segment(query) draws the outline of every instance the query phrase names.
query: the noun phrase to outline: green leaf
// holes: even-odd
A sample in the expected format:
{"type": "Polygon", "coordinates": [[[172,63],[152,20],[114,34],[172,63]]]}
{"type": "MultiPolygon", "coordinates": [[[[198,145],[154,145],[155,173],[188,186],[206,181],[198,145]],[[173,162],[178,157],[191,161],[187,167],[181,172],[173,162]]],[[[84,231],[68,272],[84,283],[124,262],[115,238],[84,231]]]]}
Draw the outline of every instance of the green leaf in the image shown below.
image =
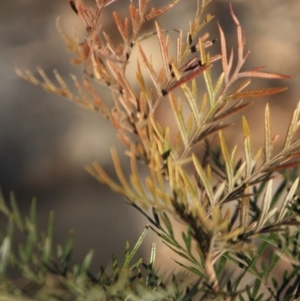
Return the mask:
{"type": "Polygon", "coordinates": [[[214,88],[213,95],[214,93],[214,98],[217,98],[218,95],[224,82],[224,72],[222,72],[218,79],[216,84],[214,88]]]}
{"type": "Polygon", "coordinates": [[[182,263],[177,261],[178,260],[174,260],[177,264],[189,271],[198,276],[202,278],[207,279],[207,277],[205,273],[203,272],[205,271],[200,271],[199,268],[191,267],[193,266],[188,266],[182,263]]]}
{"type": "Polygon", "coordinates": [[[225,192],[226,184],[227,184],[226,181],[223,181],[219,186],[214,195],[214,202],[215,204],[219,203],[220,198],[222,197],[224,192],[225,192]]]}
{"type": "Polygon", "coordinates": [[[5,200],[4,199],[3,193],[2,192],[0,188],[0,211],[7,216],[11,215],[10,214],[10,211],[6,204],[5,200]]]}
{"type": "Polygon", "coordinates": [[[200,163],[197,158],[195,154],[192,154],[192,159],[196,170],[201,180],[204,187],[205,187],[205,191],[207,195],[210,202],[211,206],[214,206],[214,197],[212,187],[206,174],[200,163]]]}
{"type": "MultiPolygon", "coordinates": [[[[262,293],[258,296],[257,296],[255,301],[261,301],[263,299],[264,295],[264,293],[262,293]]],[[[269,301],[271,298],[270,296],[269,301]]],[[[266,301],[268,301],[267,299],[266,301]]]]}
{"type": "Polygon", "coordinates": [[[30,261],[32,256],[32,252],[37,242],[36,226],[37,225],[32,225],[31,229],[30,229],[28,234],[27,237],[26,244],[24,250],[24,259],[23,259],[26,263],[30,261]]]}
{"type": "Polygon", "coordinates": [[[246,177],[250,177],[252,172],[253,167],[254,167],[252,163],[252,142],[250,129],[247,121],[245,117],[243,116],[242,122],[243,124],[244,142],[245,151],[246,163],[247,166],[246,171],[246,177]]]}
{"type": "Polygon", "coordinates": [[[299,123],[300,107],[300,103],[299,101],[297,107],[295,110],[292,117],[286,137],[285,142],[283,149],[284,150],[286,150],[291,146],[293,138],[300,124],[299,123]]]}
{"type": "Polygon", "coordinates": [[[170,102],[172,107],[179,131],[185,147],[188,145],[188,133],[184,120],[182,109],[181,101],[179,98],[177,104],[172,93],[170,93],[169,96],[170,102]]]}
{"type": "MultiPolygon", "coordinates": [[[[198,94],[195,94],[195,90],[196,82],[194,78],[192,81],[192,87],[194,87],[194,94],[193,91],[187,84],[188,83],[182,83],[180,86],[181,89],[186,99],[190,109],[193,115],[196,125],[197,126],[199,126],[199,122],[198,105],[198,94]]],[[[178,81],[179,80],[181,79],[181,76],[179,72],[174,65],[172,65],[172,69],[178,81]]]]}
{"type": "Polygon", "coordinates": [[[171,238],[174,238],[174,234],[171,222],[168,216],[164,211],[163,214],[163,218],[162,216],[164,224],[166,227],[171,238]]]}
{"type": "MultiPolygon", "coordinates": [[[[257,224],[256,231],[259,231],[262,227],[266,221],[266,216],[268,213],[270,206],[272,198],[272,195],[273,179],[269,180],[267,184],[267,188],[262,202],[262,207],[259,219],[257,224]]],[[[274,211],[273,213],[275,213],[274,211]]]]}
{"type": "Polygon", "coordinates": [[[152,268],[154,268],[156,253],[156,244],[154,243],[152,243],[151,251],[150,255],[150,259],[149,264],[150,264],[152,268]]]}
{"type": "Polygon", "coordinates": [[[225,138],[222,131],[219,131],[220,146],[221,146],[222,153],[225,163],[227,176],[228,184],[228,189],[230,193],[233,189],[234,184],[233,182],[234,172],[234,168],[233,164],[232,159],[229,154],[228,148],[226,143],[225,138]]]}
{"type": "Polygon", "coordinates": [[[191,180],[191,178],[182,168],[178,168],[178,172],[179,172],[182,179],[183,179],[184,185],[184,186],[189,193],[192,197],[196,197],[197,199],[198,195],[197,186],[193,178],[191,180]]]}
{"type": "MultiPolygon", "coordinates": [[[[206,89],[210,103],[211,107],[213,107],[215,103],[215,97],[212,80],[211,69],[212,68],[209,68],[203,72],[204,79],[205,81],[206,89]]],[[[209,56],[208,54],[207,60],[210,61],[209,56]]],[[[201,40],[200,38],[200,42],[201,44],[201,40]]]]}
{"type": "Polygon", "coordinates": [[[63,263],[64,261],[67,265],[68,264],[71,258],[72,253],[74,246],[74,230],[71,230],[66,244],[63,253],[63,263]]]}
{"type": "Polygon", "coordinates": [[[82,276],[86,274],[89,270],[93,259],[94,254],[94,250],[92,248],[87,254],[84,259],[82,263],[80,272],[82,276]]]}
{"type": "MultiPolygon", "coordinates": [[[[121,274],[126,270],[133,258],[136,254],[142,243],[145,237],[149,227],[147,226],[146,226],[139,237],[131,252],[129,250],[129,244],[128,242],[126,243],[125,256],[124,262],[121,270],[121,274]]],[[[116,258],[115,259],[116,261],[116,258]]]]}
{"type": "Polygon", "coordinates": [[[51,258],[52,252],[52,246],[54,227],[54,213],[55,212],[51,211],[49,217],[47,228],[47,232],[46,237],[44,243],[43,251],[42,260],[45,264],[48,264],[51,258]]]}
{"type": "Polygon", "coordinates": [[[155,207],[152,207],[152,211],[155,223],[155,226],[159,228],[160,228],[161,225],[160,224],[159,215],[158,217],[157,211],[155,207]]]}
{"type": "Polygon", "coordinates": [[[275,254],[274,250],[272,250],[270,256],[269,264],[268,267],[266,275],[266,280],[270,274],[276,266],[280,260],[281,258],[277,255],[275,254]]]}
{"type": "Polygon", "coordinates": [[[11,239],[13,238],[14,228],[15,225],[13,216],[11,216],[13,215],[9,216],[8,224],[7,225],[6,236],[10,238],[11,239]]]}
{"type": "Polygon", "coordinates": [[[50,236],[46,237],[43,248],[43,254],[42,258],[43,264],[44,262],[47,266],[50,262],[50,261],[52,253],[52,237],[48,237],[50,236]]]}
{"type": "Polygon", "coordinates": [[[253,300],[252,295],[250,288],[250,287],[247,283],[246,287],[246,291],[248,299],[249,300],[253,300]]]}
{"type": "Polygon", "coordinates": [[[18,207],[15,196],[13,192],[11,192],[10,195],[10,203],[12,210],[13,218],[16,224],[21,231],[25,230],[24,229],[24,224],[18,207]]]}
{"type": "Polygon", "coordinates": [[[190,262],[195,263],[188,254],[187,254],[183,251],[178,251],[180,250],[176,248],[179,247],[174,243],[172,244],[168,243],[165,241],[162,242],[171,250],[176,254],[183,259],[185,259],[189,261],[190,262]]]}
{"type": "Polygon", "coordinates": [[[261,262],[260,261],[260,266],[263,276],[264,278],[267,272],[267,269],[265,260],[263,258],[261,262]]]}
{"type": "Polygon", "coordinates": [[[6,269],[9,263],[9,259],[11,248],[11,237],[7,236],[3,239],[1,246],[0,247],[0,274],[1,276],[6,273],[6,269]]]}
{"type": "Polygon", "coordinates": [[[192,237],[192,231],[191,227],[188,227],[187,232],[187,236],[184,231],[183,233],[182,231],[182,237],[186,247],[186,250],[190,253],[191,253],[191,249],[192,237]]]}
{"type": "Polygon", "coordinates": [[[283,201],[278,215],[277,222],[280,222],[284,217],[287,211],[288,207],[288,203],[292,200],[297,189],[299,184],[299,178],[297,178],[294,182],[288,193],[283,201]]]}
{"type": "Polygon", "coordinates": [[[241,301],[245,301],[245,300],[241,294],[239,296],[239,300],[241,301]]]}

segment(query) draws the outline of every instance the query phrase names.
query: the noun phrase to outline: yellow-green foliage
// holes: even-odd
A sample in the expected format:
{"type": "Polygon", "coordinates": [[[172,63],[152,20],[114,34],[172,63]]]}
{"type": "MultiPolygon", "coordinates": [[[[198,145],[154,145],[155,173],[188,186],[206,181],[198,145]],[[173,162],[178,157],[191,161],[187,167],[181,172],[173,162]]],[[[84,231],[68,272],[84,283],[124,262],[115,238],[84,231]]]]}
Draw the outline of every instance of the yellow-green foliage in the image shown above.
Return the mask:
{"type": "MultiPolygon", "coordinates": [[[[154,33],[139,34],[143,25],[173,8],[179,0],[175,0],[161,8],[151,7],[151,0],[129,1],[128,17],[122,18],[116,11],[112,14],[123,42],[115,46],[101,24],[102,14],[106,7],[117,0],[95,0],[96,8],[91,10],[82,0],[69,0],[72,8],[82,22],[86,30],[86,37],[82,40],[67,35],[57,22],[58,29],[69,51],[75,54],[72,63],[82,65],[84,72],[82,80],[72,76],[78,93],[74,94],[58,73],[54,71],[58,84],[53,83],[41,69],[37,70],[41,77],[37,78],[29,71],[16,70],[20,76],[52,93],[65,97],[90,110],[101,113],[115,128],[121,141],[125,145],[131,168],[130,174],[124,174],[116,149],[112,148],[112,157],[118,182],[109,177],[98,161],[86,167],[90,174],[116,192],[123,195],[126,201],[148,218],[150,228],[160,236],[167,246],[188,263],[178,263],[199,280],[191,284],[187,276],[185,289],[179,288],[176,274],[167,290],[163,279],[156,275],[153,269],[155,250],[153,245],[150,263],[146,265],[147,275],[144,283],[139,267],[141,261],[130,266],[133,254],[126,245],[126,256],[124,266],[118,270],[117,260],[113,260],[114,273],[110,278],[102,271],[100,278],[89,278],[85,264],[72,274],[66,267],[61,273],[54,269],[63,280],[67,298],[84,300],[295,300],[300,297],[300,280],[299,207],[299,179],[294,174],[288,178],[285,169],[297,167],[300,141],[294,138],[300,124],[300,104],[295,108],[282,149],[277,153],[272,152],[278,137],[272,132],[269,105],[265,107],[264,144],[255,153],[252,147],[253,137],[246,118],[241,117],[243,127],[244,155],[240,161],[237,157],[237,146],[230,150],[223,131],[232,124],[223,121],[228,115],[239,114],[251,104],[251,98],[269,95],[284,91],[285,87],[253,89],[248,88],[252,79],[285,79],[289,76],[266,72],[262,66],[245,72],[242,68],[250,52],[245,50],[245,37],[240,23],[231,5],[230,13],[236,27],[237,47],[228,54],[226,36],[219,23],[219,36],[220,54],[211,56],[208,49],[218,46],[205,29],[208,22],[215,22],[209,11],[210,0],[194,1],[196,13],[187,33],[179,28],[174,30],[164,29],[156,22],[154,33]],[[171,128],[160,125],[156,113],[163,101],[169,103],[177,125],[175,138],[171,138],[171,128]],[[157,36],[162,62],[160,70],[154,68],[152,58],[148,56],[141,42],[153,35],[157,36]],[[127,66],[131,60],[139,60],[135,72],[138,93],[126,76],[127,66]],[[95,81],[111,91],[113,104],[108,104],[94,88],[91,81],[95,81]],[[169,215],[186,225],[186,230],[180,236],[173,227],[169,215]],[[288,267],[278,279],[271,273],[283,259],[288,267]],[[273,181],[275,175],[282,178],[282,184],[274,192],[273,181]],[[144,164],[148,171],[146,175],[139,174],[138,164],[144,164]],[[196,154],[194,145],[203,149],[203,155],[196,154]],[[175,45],[171,45],[170,35],[177,37],[175,45]],[[212,137],[217,137],[218,145],[211,145],[212,137]],[[269,260],[262,258],[266,251],[270,252],[269,260]],[[213,68],[221,71],[215,79],[213,68]],[[133,54],[133,48],[137,49],[137,58],[133,54]],[[176,49],[175,54],[171,54],[170,48],[176,49]]],[[[36,265],[50,262],[45,246],[40,249],[43,260],[36,265]]],[[[1,250],[2,265],[8,255],[5,238],[1,250]]],[[[2,211],[9,215],[9,211],[3,202],[2,211]]],[[[61,255],[62,263],[67,257],[61,255]]]]}

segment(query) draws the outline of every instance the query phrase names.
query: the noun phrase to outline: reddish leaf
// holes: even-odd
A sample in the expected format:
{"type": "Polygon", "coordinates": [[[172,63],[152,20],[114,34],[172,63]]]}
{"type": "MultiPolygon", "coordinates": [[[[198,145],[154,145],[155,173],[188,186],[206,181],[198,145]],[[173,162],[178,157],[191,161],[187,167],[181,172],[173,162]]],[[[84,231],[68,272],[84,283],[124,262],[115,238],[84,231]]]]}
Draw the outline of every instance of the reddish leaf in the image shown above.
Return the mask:
{"type": "Polygon", "coordinates": [[[139,0],[139,14],[141,18],[143,18],[146,10],[146,8],[150,0],[142,0],[144,1],[139,0]]]}
{"type": "Polygon", "coordinates": [[[245,98],[254,97],[258,97],[275,94],[278,93],[285,91],[287,88],[288,87],[278,87],[276,88],[269,88],[253,90],[248,91],[240,92],[234,95],[231,95],[230,98],[233,99],[245,98]]]}
{"type": "Polygon", "coordinates": [[[227,59],[227,55],[226,42],[224,33],[221,27],[218,22],[218,26],[220,35],[221,45],[222,63],[222,67],[224,72],[225,78],[225,84],[227,84],[228,83],[231,66],[228,65],[227,59]]]}
{"type": "Polygon", "coordinates": [[[141,46],[138,43],[138,50],[143,63],[147,70],[149,74],[152,81],[156,88],[158,93],[162,92],[161,91],[160,83],[158,81],[157,76],[155,72],[151,63],[147,58],[147,57],[144,52],[141,46]]]}
{"type": "Polygon", "coordinates": [[[249,106],[252,105],[253,102],[249,102],[247,103],[241,104],[242,100],[239,101],[241,102],[239,102],[225,111],[217,114],[211,119],[214,121],[225,118],[226,117],[239,111],[243,110],[249,106]]]}
{"type": "Polygon", "coordinates": [[[156,9],[153,7],[150,9],[149,10],[144,17],[146,19],[144,20],[149,20],[155,18],[164,13],[173,7],[179,0],[174,0],[173,2],[166,6],[160,9],[156,9]]]}
{"type": "Polygon", "coordinates": [[[237,31],[238,47],[238,60],[239,62],[243,62],[246,59],[250,52],[248,51],[244,58],[244,55],[245,37],[242,30],[241,25],[233,10],[232,4],[230,2],[230,9],[231,15],[237,27],[237,31]]]}
{"type": "Polygon", "coordinates": [[[168,36],[165,42],[161,28],[157,22],[155,22],[156,30],[160,48],[162,58],[164,66],[164,70],[167,72],[167,76],[170,77],[169,60],[168,53],[169,55],[168,42],[168,36]]]}
{"type": "Polygon", "coordinates": [[[193,140],[193,144],[195,144],[200,141],[207,137],[208,136],[218,131],[231,126],[235,124],[233,123],[223,124],[219,123],[221,124],[218,124],[211,126],[204,131],[197,137],[193,140]]]}
{"type": "Polygon", "coordinates": [[[284,170],[290,168],[292,168],[300,166],[300,161],[294,161],[296,162],[292,162],[284,164],[283,164],[268,168],[268,169],[265,170],[267,171],[275,171],[284,170]]]}
{"type": "Polygon", "coordinates": [[[165,94],[169,93],[172,90],[187,82],[191,80],[211,67],[211,65],[205,65],[207,66],[200,67],[196,69],[172,84],[170,87],[168,87],[166,91],[164,91],[165,94]]]}
{"type": "Polygon", "coordinates": [[[281,74],[265,72],[257,72],[260,70],[265,67],[259,67],[255,69],[254,70],[242,72],[237,75],[238,78],[245,77],[255,77],[271,79],[287,79],[292,77],[290,76],[281,74]]]}
{"type": "Polygon", "coordinates": [[[118,0],[107,0],[105,1],[104,2],[104,7],[108,6],[118,0]]]}
{"type": "Polygon", "coordinates": [[[125,43],[128,44],[129,42],[128,38],[129,34],[129,25],[128,18],[125,18],[123,26],[122,21],[119,14],[117,12],[113,12],[113,14],[118,30],[120,33],[125,43]]]}

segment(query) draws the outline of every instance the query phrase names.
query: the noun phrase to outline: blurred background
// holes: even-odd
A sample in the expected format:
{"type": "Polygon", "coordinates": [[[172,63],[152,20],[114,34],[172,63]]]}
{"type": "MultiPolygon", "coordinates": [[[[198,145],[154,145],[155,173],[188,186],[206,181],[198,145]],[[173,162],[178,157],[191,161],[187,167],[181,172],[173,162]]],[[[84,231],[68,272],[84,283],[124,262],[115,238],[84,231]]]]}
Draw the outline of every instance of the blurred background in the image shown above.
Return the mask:
{"type": "MultiPolygon", "coordinates": [[[[50,210],[55,210],[55,237],[57,243],[64,243],[70,229],[75,229],[76,240],[74,258],[79,261],[90,248],[95,248],[95,262],[97,266],[108,263],[113,252],[122,257],[126,240],[134,243],[146,224],[146,220],[124,203],[121,197],[112,193],[85,172],[84,165],[98,159],[107,169],[112,169],[110,151],[112,145],[121,146],[111,125],[99,115],[85,110],[65,100],[49,94],[17,77],[13,67],[26,68],[34,71],[38,65],[49,75],[55,67],[64,78],[68,78],[70,72],[82,76],[80,67],[69,66],[70,54],[66,53],[64,44],[55,28],[56,17],[61,16],[61,24],[66,31],[72,35],[74,27],[80,37],[84,35],[83,28],[66,0],[16,0],[6,1],[2,0],[0,4],[0,134],[0,183],[4,196],[8,200],[10,191],[14,191],[21,209],[28,212],[32,197],[38,197],[39,224],[45,227],[50,210]]],[[[273,81],[263,80],[258,84],[262,87],[272,85],[289,87],[288,91],[272,98],[271,109],[274,131],[283,137],[290,117],[300,96],[299,76],[300,72],[299,50],[300,38],[298,31],[300,27],[300,0],[262,0],[258,1],[232,0],[234,10],[244,29],[251,54],[247,63],[247,69],[263,65],[268,66],[267,71],[291,75],[294,77],[287,81],[273,81]]],[[[196,0],[182,0],[176,7],[158,20],[163,28],[182,28],[187,29],[196,9],[196,0]]],[[[236,46],[236,33],[234,24],[229,13],[229,1],[225,0],[219,1],[213,0],[209,11],[217,17],[210,25],[211,39],[218,38],[216,19],[220,22],[226,35],[230,35],[229,45],[236,46]]],[[[271,99],[261,98],[245,113],[259,144],[263,141],[263,119],[265,103],[271,99]]],[[[130,0],[119,0],[108,8],[103,15],[103,27],[114,33],[114,23],[111,14],[114,9],[125,15],[130,0]]],[[[240,120],[237,120],[237,126],[228,131],[233,144],[242,142],[235,135],[240,129],[240,120]]],[[[150,232],[144,244],[144,251],[149,255],[150,243],[156,239],[150,232]]],[[[170,1],[151,0],[149,5],[162,6],[170,1]]],[[[157,45],[150,47],[154,37],[147,45],[149,52],[157,53],[157,45]]],[[[145,27],[145,32],[153,31],[153,21],[145,27]]],[[[158,253],[169,257],[164,248],[159,246],[158,253]]],[[[218,40],[212,51],[217,53],[220,46],[218,40]]],[[[0,224],[1,230],[6,224],[2,218],[0,224]]],[[[103,86],[103,95],[109,95],[103,86]]]]}

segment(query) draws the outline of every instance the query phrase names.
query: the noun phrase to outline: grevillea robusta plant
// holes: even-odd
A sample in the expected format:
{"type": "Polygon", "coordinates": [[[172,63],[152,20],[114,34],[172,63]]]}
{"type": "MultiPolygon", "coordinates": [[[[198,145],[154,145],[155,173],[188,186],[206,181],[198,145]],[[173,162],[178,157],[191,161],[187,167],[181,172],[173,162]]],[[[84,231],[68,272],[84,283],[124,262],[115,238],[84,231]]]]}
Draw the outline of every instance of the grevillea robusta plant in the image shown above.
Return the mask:
{"type": "Polygon", "coordinates": [[[117,0],[95,0],[95,8],[89,8],[83,0],[68,0],[87,32],[84,37],[68,36],[57,22],[58,30],[73,56],[72,63],[82,66],[83,78],[72,77],[74,89],[68,86],[58,71],[54,71],[55,84],[41,69],[37,69],[38,76],[27,70],[16,70],[19,76],[51,93],[64,97],[108,119],[112,124],[125,148],[131,171],[125,173],[116,150],[112,148],[111,152],[117,180],[113,180],[98,161],[85,167],[91,175],[117,193],[124,196],[125,201],[148,219],[148,223],[134,247],[126,243],[124,260],[121,264],[114,255],[108,270],[101,267],[97,275],[90,272],[92,252],[88,253],[81,264],[72,264],[73,233],[64,247],[58,246],[56,253],[52,251],[53,213],[50,214],[48,229],[42,235],[36,225],[36,203],[32,202],[29,217],[23,218],[19,212],[15,198],[11,195],[9,205],[0,197],[0,210],[8,219],[7,231],[1,235],[0,262],[1,283],[0,300],[242,300],[300,300],[300,203],[297,171],[300,141],[296,136],[300,123],[300,103],[296,108],[291,118],[282,147],[278,152],[272,151],[279,138],[273,131],[269,105],[266,105],[264,122],[261,126],[265,143],[257,150],[252,149],[253,138],[247,119],[242,115],[254,98],[283,92],[285,87],[262,88],[258,89],[251,88],[251,80],[263,83],[263,79],[288,79],[285,75],[266,72],[262,66],[246,71],[244,65],[249,55],[245,45],[245,37],[240,23],[231,4],[229,11],[236,28],[237,46],[230,49],[222,25],[218,23],[219,33],[217,40],[206,31],[207,23],[216,21],[209,12],[211,0],[195,0],[195,14],[187,30],[163,28],[155,21],[155,32],[146,32],[142,30],[144,24],[172,10],[179,0],[165,1],[160,8],[152,6],[151,0],[123,1],[122,5],[129,5],[128,16],[124,18],[116,11],[113,16],[120,39],[118,43],[108,35],[102,23],[102,15],[107,6],[116,4],[117,0]],[[155,232],[166,245],[182,259],[177,262],[184,274],[160,275],[155,264],[155,244],[151,246],[150,260],[132,260],[149,228],[155,232]],[[234,115],[242,121],[241,138],[244,148],[235,148],[225,134],[231,124],[226,117],[234,115]],[[143,41],[155,37],[160,49],[161,68],[154,67],[154,60],[143,46],[143,41]],[[14,227],[25,234],[25,239],[15,251],[12,245],[14,227]],[[157,115],[163,102],[169,105],[168,115],[163,125],[157,115]],[[19,272],[23,282],[21,286],[10,278],[11,269],[19,272]],[[111,99],[104,99],[98,86],[111,92],[111,99]],[[184,231],[174,227],[174,219],[184,225],[184,231]],[[127,69],[132,60],[137,62],[136,70],[127,69]],[[168,118],[175,121],[176,126],[166,125],[168,118]],[[211,48],[219,49],[219,54],[210,55],[211,48]],[[134,82],[128,78],[128,74],[136,76],[134,82]],[[143,173],[139,168],[143,164],[143,173]]]}

